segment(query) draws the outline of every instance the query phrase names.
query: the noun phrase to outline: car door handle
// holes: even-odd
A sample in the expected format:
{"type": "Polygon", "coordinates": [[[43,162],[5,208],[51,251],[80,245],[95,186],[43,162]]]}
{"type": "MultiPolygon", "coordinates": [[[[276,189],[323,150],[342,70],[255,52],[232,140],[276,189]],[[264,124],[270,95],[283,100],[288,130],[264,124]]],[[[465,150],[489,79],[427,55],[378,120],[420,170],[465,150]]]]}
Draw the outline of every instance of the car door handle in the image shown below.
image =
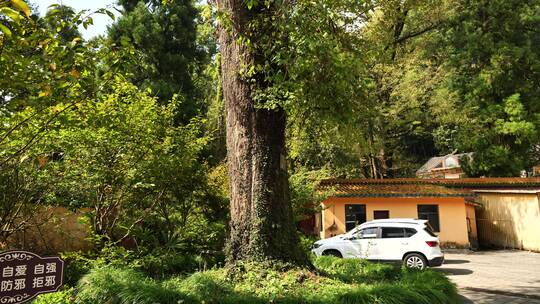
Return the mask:
{"type": "Polygon", "coordinates": [[[409,243],[406,242],[402,243],[402,245],[409,245],[407,244],[409,243]]]}

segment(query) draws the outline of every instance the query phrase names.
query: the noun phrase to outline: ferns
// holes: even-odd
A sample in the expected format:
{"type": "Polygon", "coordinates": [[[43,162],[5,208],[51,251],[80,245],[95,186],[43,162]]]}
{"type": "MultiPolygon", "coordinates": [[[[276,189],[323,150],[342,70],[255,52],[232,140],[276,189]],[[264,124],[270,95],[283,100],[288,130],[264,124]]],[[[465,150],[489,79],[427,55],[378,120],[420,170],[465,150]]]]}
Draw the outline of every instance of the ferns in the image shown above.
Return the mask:
{"type": "Polygon", "coordinates": [[[227,275],[227,270],[222,268],[196,273],[185,278],[176,277],[163,281],[152,280],[133,270],[108,267],[94,269],[80,281],[78,290],[76,303],[141,304],[172,303],[312,303],[361,304],[365,303],[390,304],[436,304],[459,303],[455,286],[441,273],[428,270],[420,272],[386,265],[368,263],[364,261],[322,257],[313,261],[320,274],[300,269],[293,269],[284,272],[270,269],[259,264],[249,263],[243,265],[243,272],[232,278],[227,275]]]}

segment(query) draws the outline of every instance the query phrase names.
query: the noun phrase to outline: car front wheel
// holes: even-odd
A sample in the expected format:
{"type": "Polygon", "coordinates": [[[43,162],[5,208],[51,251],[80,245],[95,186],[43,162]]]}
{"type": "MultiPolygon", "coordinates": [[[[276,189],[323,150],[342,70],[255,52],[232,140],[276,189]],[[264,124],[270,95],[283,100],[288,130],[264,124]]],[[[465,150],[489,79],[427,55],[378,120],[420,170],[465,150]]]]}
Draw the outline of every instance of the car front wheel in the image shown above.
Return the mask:
{"type": "Polygon", "coordinates": [[[327,256],[332,256],[340,258],[342,258],[342,256],[340,252],[336,250],[327,250],[323,252],[322,255],[327,256]]]}
{"type": "Polygon", "coordinates": [[[422,255],[414,253],[413,253],[406,256],[403,262],[406,267],[412,269],[424,270],[427,266],[427,261],[422,255]]]}

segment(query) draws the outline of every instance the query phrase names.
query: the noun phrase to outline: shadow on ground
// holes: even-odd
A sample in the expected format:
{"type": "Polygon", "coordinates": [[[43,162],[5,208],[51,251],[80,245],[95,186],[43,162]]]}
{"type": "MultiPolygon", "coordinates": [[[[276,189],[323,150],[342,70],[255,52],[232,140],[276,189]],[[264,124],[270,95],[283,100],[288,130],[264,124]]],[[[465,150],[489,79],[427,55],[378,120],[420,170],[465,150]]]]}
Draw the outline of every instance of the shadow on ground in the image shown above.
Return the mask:
{"type": "Polygon", "coordinates": [[[460,297],[461,303],[466,304],[475,304],[473,303],[475,302],[470,299],[462,295],[460,295],[460,297]]]}
{"type": "Polygon", "coordinates": [[[470,261],[469,260],[455,259],[448,259],[444,261],[444,264],[461,264],[470,263],[470,261]]]}
{"type": "Polygon", "coordinates": [[[455,268],[438,268],[437,271],[439,271],[448,275],[469,275],[469,274],[473,273],[473,271],[469,269],[455,268]]]}

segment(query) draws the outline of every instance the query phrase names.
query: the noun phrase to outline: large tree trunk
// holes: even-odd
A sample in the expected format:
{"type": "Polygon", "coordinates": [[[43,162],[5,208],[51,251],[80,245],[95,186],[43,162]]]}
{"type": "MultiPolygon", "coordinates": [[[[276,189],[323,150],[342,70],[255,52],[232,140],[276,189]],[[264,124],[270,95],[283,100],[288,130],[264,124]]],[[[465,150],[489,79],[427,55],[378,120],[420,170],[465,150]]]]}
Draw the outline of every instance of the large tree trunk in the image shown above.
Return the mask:
{"type": "MultiPolygon", "coordinates": [[[[240,42],[238,36],[246,36],[247,25],[251,19],[257,17],[257,12],[248,10],[245,5],[245,0],[217,0],[218,9],[229,19],[231,26],[221,25],[219,29],[219,39],[221,58],[223,94],[226,106],[227,148],[231,202],[230,207],[231,216],[229,237],[226,248],[228,263],[240,260],[275,260],[304,265],[307,259],[300,249],[292,214],[288,193],[288,182],[286,165],[285,134],[286,117],[283,109],[268,110],[255,107],[252,97],[255,89],[268,85],[259,79],[248,83],[240,74],[240,69],[262,59],[254,51],[240,42]]],[[[252,40],[257,38],[251,35],[252,40]]]]}

